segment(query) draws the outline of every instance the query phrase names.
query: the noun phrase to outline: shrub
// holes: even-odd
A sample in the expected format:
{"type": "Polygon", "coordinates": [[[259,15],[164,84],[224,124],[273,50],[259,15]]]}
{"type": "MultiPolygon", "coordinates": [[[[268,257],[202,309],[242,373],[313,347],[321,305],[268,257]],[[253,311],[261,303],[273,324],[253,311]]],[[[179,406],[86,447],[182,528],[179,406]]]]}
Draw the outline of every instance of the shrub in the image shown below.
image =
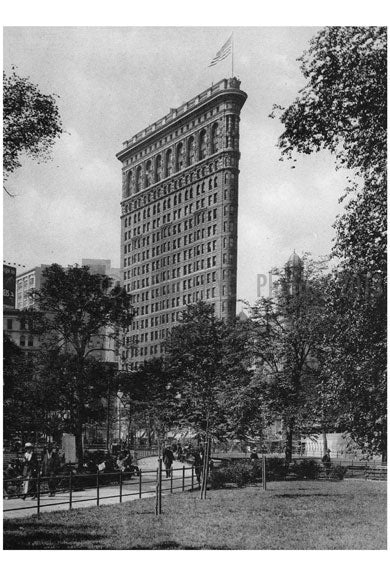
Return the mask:
{"type": "Polygon", "coordinates": [[[214,467],[210,475],[211,487],[215,489],[220,488],[229,483],[235,484],[239,487],[242,487],[253,482],[255,482],[261,479],[261,464],[258,462],[238,461],[236,462],[224,462],[218,467],[214,467]]]}
{"type": "Polygon", "coordinates": [[[316,479],[319,475],[319,473],[322,467],[319,463],[313,460],[302,460],[298,462],[294,462],[290,468],[290,472],[294,473],[298,479],[316,479]]]}
{"type": "Polygon", "coordinates": [[[332,466],[330,477],[336,479],[343,480],[347,472],[347,467],[341,466],[342,465],[337,465],[333,467],[332,466]]]}
{"type": "Polygon", "coordinates": [[[266,476],[268,481],[275,480],[284,480],[288,472],[289,466],[283,458],[273,457],[275,458],[266,458],[266,476]]]}

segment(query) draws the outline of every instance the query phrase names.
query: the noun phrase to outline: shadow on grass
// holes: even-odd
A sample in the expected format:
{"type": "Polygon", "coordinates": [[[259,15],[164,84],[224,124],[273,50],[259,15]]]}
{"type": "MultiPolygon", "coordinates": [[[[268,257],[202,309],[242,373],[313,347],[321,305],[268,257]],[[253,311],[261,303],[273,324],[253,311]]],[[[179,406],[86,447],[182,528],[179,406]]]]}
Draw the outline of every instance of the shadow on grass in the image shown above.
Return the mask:
{"type": "Polygon", "coordinates": [[[88,542],[100,541],[106,537],[105,533],[88,534],[88,530],[92,531],[97,528],[92,524],[83,525],[82,530],[76,525],[72,526],[54,522],[42,523],[32,519],[27,521],[24,519],[23,523],[19,520],[13,521],[5,520],[3,526],[3,545],[5,550],[46,549],[69,549],[76,548],[84,541],[88,542]]]}
{"type": "Polygon", "coordinates": [[[76,543],[96,541],[101,541],[105,534],[89,535],[84,532],[86,531],[74,532],[70,535],[62,532],[54,533],[49,529],[36,529],[33,534],[27,530],[25,533],[15,532],[10,534],[4,533],[3,540],[5,550],[47,549],[70,549],[77,548],[76,543]]]}
{"type": "Polygon", "coordinates": [[[205,546],[195,547],[197,546],[185,546],[177,542],[168,540],[148,546],[136,546],[128,548],[134,550],[199,550],[203,549],[214,550],[227,550],[230,548],[223,546],[219,547],[205,546]]]}
{"type": "Polygon", "coordinates": [[[318,493],[309,493],[307,494],[274,494],[273,497],[276,498],[286,498],[290,499],[303,498],[319,497],[328,498],[332,498],[338,497],[343,498],[344,496],[343,495],[318,493]]]}

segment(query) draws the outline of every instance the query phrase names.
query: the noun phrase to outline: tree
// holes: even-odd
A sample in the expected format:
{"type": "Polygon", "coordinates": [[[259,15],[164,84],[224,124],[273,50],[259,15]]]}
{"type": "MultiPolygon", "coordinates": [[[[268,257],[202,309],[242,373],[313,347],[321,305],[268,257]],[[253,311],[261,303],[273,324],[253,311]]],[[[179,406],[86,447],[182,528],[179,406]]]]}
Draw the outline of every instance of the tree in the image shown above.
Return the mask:
{"type": "Polygon", "coordinates": [[[80,421],[84,424],[95,424],[107,421],[108,414],[107,405],[109,393],[113,394],[116,371],[114,366],[104,363],[92,357],[86,357],[82,365],[82,371],[80,375],[80,365],[76,355],[59,349],[43,348],[37,355],[35,363],[34,378],[36,385],[41,391],[41,398],[42,406],[46,409],[43,431],[52,436],[59,437],[64,432],[71,433],[77,435],[80,421]],[[80,386],[78,382],[82,382],[82,397],[80,397],[80,386]]]}
{"type": "Polygon", "coordinates": [[[329,286],[329,296],[327,300],[327,317],[332,326],[325,341],[323,368],[322,373],[326,384],[324,390],[337,416],[338,427],[349,432],[352,438],[367,455],[380,454],[385,462],[387,455],[387,393],[386,372],[387,360],[386,337],[386,296],[380,282],[374,278],[369,278],[363,273],[359,275],[341,271],[329,286]]]}
{"type": "Polygon", "coordinates": [[[136,372],[120,372],[117,378],[118,390],[123,393],[122,402],[127,407],[128,429],[128,438],[132,435],[134,428],[144,428],[148,430],[150,442],[152,437],[164,436],[165,430],[173,424],[173,413],[172,406],[174,401],[173,390],[169,382],[169,377],[164,366],[163,358],[156,358],[144,363],[136,372]]]}
{"type": "Polygon", "coordinates": [[[325,304],[323,287],[326,280],[322,273],[322,265],[305,259],[305,265],[295,254],[283,270],[275,271],[279,278],[275,285],[275,295],[271,298],[261,298],[252,309],[252,339],[253,355],[257,368],[254,378],[259,390],[259,406],[263,414],[265,424],[270,424],[277,419],[281,419],[284,424],[286,460],[291,461],[294,435],[298,432],[311,431],[318,423],[323,424],[323,415],[318,402],[318,390],[320,386],[319,371],[317,354],[321,344],[324,327],[325,304]]]}
{"type": "MultiPolygon", "coordinates": [[[[38,290],[31,290],[34,307],[25,314],[31,331],[42,335],[49,357],[55,353],[59,359],[62,353],[70,354],[72,358],[67,379],[68,391],[73,399],[74,406],[73,413],[77,456],[80,466],[83,458],[82,439],[82,432],[85,419],[86,409],[90,396],[87,392],[87,376],[90,366],[88,362],[92,353],[112,349],[114,343],[118,344],[123,330],[129,326],[133,317],[133,310],[131,306],[131,296],[122,288],[118,286],[111,287],[112,281],[109,277],[90,273],[88,267],[69,267],[65,269],[56,263],[44,269],[42,287],[38,290]]],[[[61,363],[57,364],[57,369],[61,371],[61,363]]]]}
{"type": "Polygon", "coordinates": [[[334,404],[344,408],[343,419],[354,438],[364,449],[386,451],[386,404],[383,391],[386,374],[386,302],[387,268],[386,245],[387,213],[386,183],[387,175],[387,40],[385,27],[333,27],[321,30],[312,40],[309,48],[300,59],[302,72],[308,82],[291,106],[286,109],[276,106],[285,129],[279,140],[282,155],[291,158],[294,151],[307,154],[327,148],[334,154],[337,166],[351,169],[354,174],[342,200],[347,199],[344,211],[337,219],[335,225],[337,234],[333,253],[339,260],[334,279],[333,299],[329,302],[329,313],[337,312],[334,321],[335,330],[330,347],[332,362],[327,362],[327,380],[338,384],[332,387],[334,404]],[[375,407],[371,399],[381,400],[375,407]]]}
{"type": "Polygon", "coordinates": [[[5,179],[21,165],[20,157],[23,152],[40,161],[47,160],[51,148],[56,140],[63,132],[61,120],[56,101],[56,96],[42,94],[37,86],[27,78],[19,77],[13,68],[12,72],[8,77],[3,71],[3,170],[5,179]]]}
{"type": "Polygon", "coordinates": [[[170,337],[166,343],[166,364],[176,395],[175,412],[178,424],[192,427],[199,433],[216,433],[220,422],[220,413],[217,398],[217,392],[220,387],[220,371],[222,360],[223,346],[222,342],[227,329],[223,321],[216,318],[213,307],[209,304],[202,302],[195,304],[189,305],[183,313],[182,318],[176,326],[172,329],[170,337]]]}
{"type": "Polygon", "coordinates": [[[179,323],[172,330],[170,337],[166,343],[165,367],[171,387],[173,417],[177,424],[192,427],[200,435],[211,434],[222,440],[231,437],[244,439],[257,416],[255,408],[255,397],[250,385],[250,363],[247,355],[246,338],[247,333],[243,326],[228,324],[215,317],[213,305],[203,302],[199,302],[188,306],[179,323]]]}
{"type": "Polygon", "coordinates": [[[4,435],[6,439],[16,435],[22,435],[21,441],[25,441],[25,433],[30,434],[41,429],[42,419],[42,414],[40,401],[32,383],[32,368],[30,360],[5,332],[3,338],[3,417],[4,435]]]}

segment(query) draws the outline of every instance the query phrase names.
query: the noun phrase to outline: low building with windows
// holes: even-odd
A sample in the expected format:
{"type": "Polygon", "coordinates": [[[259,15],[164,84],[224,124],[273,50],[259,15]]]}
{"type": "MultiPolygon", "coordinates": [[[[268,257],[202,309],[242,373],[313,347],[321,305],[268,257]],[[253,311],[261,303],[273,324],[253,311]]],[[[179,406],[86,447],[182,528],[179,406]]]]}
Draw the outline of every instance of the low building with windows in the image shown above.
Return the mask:
{"type": "Polygon", "coordinates": [[[43,264],[24,272],[16,276],[16,303],[15,305],[18,310],[26,309],[32,305],[32,299],[29,293],[31,289],[40,289],[42,284],[42,274],[44,270],[49,265],[43,264]]]}
{"type": "Polygon", "coordinates": [[[26,323],[20,310],[15,309],[3,308],[3,332],[9,336],[9,338],[27,354],[30,355],[35,353],[39,350],[40,344],[39,336],[30,332],[26,323]]]}

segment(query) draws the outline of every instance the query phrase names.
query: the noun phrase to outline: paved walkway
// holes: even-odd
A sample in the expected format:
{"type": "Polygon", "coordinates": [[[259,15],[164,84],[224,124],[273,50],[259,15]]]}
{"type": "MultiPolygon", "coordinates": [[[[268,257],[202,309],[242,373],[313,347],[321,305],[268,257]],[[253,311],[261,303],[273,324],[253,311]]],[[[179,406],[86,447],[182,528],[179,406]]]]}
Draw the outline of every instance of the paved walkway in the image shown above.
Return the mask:
{"type": "MultiPolygon", "coordinates": [[[[142,472],[142,478],[141,491],[139,477],[135,477],[122,483],[122,503],[137,499],[155,496],[156,476],[158,461],[155,456],[139,460],[138,464],[142,472]]],[[[3,499],[3,518],[17,518],[30,516],[37,513],[37,501],[30,498],[23,500],[19,498],[3,499]]],[[[53,498],[45,494],[41,496],[40,503],[41,512],[48,512],[56,510],[66,510],[70,508],[69,499],[69,491],[57,493],[53,498]]],[[[83,490],[73,491],[72,496],[72,509],[97,506],[97,488],[89,488],[83,490]]],[[[173,465],[173,479],[164,480],[162,485],[163,495],[172,492],[183,491],[183,464],[175,461],[173,465]]],[[[120,502],[119,485],[102,486],[99,489],[99,505],[116,504],[120,502]]],[[[192,479],[192,470],[186,463],[184,474],[185,491],[191,489],[192,479]]],[[[194,478],[194,488],[198,482],[194,478]]],[[[163,471],[163,480],[166,475],[163,471]]]]}

